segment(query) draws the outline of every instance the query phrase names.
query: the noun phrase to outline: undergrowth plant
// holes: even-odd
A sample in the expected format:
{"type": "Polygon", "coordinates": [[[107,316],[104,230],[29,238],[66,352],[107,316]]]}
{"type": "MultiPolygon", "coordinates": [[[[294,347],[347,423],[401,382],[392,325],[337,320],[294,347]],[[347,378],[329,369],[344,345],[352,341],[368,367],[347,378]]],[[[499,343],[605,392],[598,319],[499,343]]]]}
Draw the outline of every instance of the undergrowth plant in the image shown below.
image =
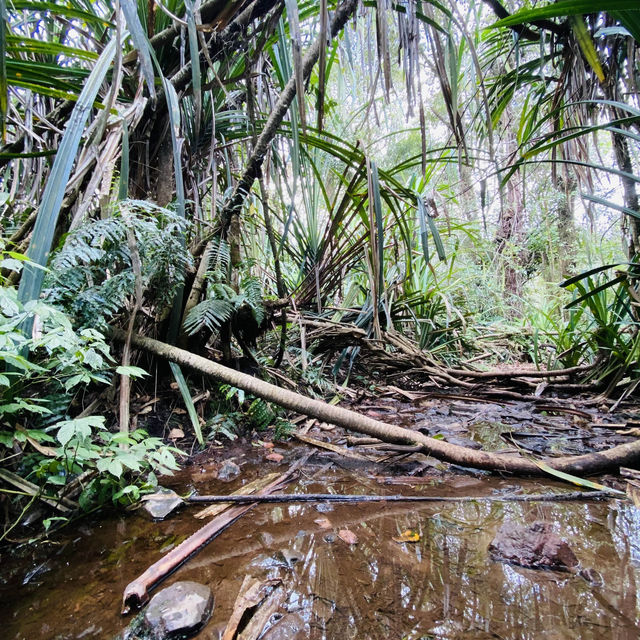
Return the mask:
{"type": "Polygon", "coordinates": [[[565,281],[560,285],[572,294],[573,299],[565,305],[560,298],[550,309],[540,309],[529,311],[528,318],[534,329],[534,337],[532,355],[536,364],[554,368],[563,368],[581,365],[594,365],[588,377],[607,384],[610,390],[626,375],[632,383],[640,378],[638,367],[639,326],[634,285],[636,265],[631,263],[626,270],[619,269],[612,278],[606,273],[620,264],[611,264],[589,270],[565,281]]]}
{"type": "Polygon", "coordinates": [[[204,329],[213,332],[221,331],[226,325],[232,328],[236,337],[241,343],[243,350],[250,348],[259,328],[265,319],[265,311],[260,280],[250,273],[251,264],[246,260],[242,267],[237,290],[229,284],[231,265],[230,248],[226,241],[220,239],[212,242],[212,249],[209,254],[208,268],[206,274],[206,298],[189,311],[184,322],[184,329],[188,335],[193,335],[204,329]]]}
{"type": "Polygon", "coordinates": [[[207,421],[207,425],[210,430],[209,439],[214,440],[221,436],[234,440],[242,430],[253,429],[262,433],[268,429],[273,429],[273,438],[277,440],[287,438],[295,428],[293,424],[280,415],[281,410],[265,400],[247,394],[241,389],[222,383],[218,388],[217,399],[210,405],[215,414],[207,421]]]}
{"type": "MultiPolygon", "coordinates": [[[[49,504],[57,504],[62,496],[73,487],[80,507],[86,510],[105,502],[129,504],[157,483],[156,474],[169,473],[177,468],[175,456],[179,451],[138,430],[130,434],[113,434],[107,430],[103,416],[78,416],[78,398],[92,387],[109,384],[115,372],[136,376],[143,372],[135,367],[117,367],[102,334],[92,327],[74,328],[70,317],[63,311],[40,300],[21,303],[14,288],[3,286],[0,290],[0,454],[0,466],[15,479],[22,478],[27,482],[25,490],[1,489],[17,507],[24,498],[48,500],[49,504]],[[23,330],[30,320],[33,328],[29,336],[23,330]]],[[[46,522],[63,521],[67,516],[58,516],[46,522]]],[[[18,255],[11,260],[25,262],[18,255]]],[[[8,527],[0,538],[4,537],[12,527],[8,527]]]]}
{"type": "Polygon", "coordinates": [[[138,253],[146,306],[151,304],[160,318],[167,314],[177,291],[183,282],[185,271],[192,259],[182,240],[187,224],[184,219],[169,210],[144,201],[126,200],[116,203],[112,216],[106,219],[89,222],[66,236],[62,247],[53,257],[49,273],[45,281],[45,296],[48,302],[61,306],[76,319],[81,326],[101,327],[111,318],[124,310],[130,297],[134,294],[135,276],[132,260],[132,251],[138,253]]]}

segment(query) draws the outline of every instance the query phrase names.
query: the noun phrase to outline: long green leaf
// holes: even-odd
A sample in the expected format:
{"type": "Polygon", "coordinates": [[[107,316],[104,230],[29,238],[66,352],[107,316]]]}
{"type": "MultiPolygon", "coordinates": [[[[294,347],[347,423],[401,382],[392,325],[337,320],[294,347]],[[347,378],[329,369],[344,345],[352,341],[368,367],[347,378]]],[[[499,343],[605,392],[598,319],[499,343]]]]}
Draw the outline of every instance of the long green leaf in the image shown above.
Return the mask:
{"type": "Polygon", "coordinates": [[[579,16],[572,15],[570,19],[575,37],[585,58],[598,78],[600,82],[605,82],[605,77],[604,72],[594,44],[583,18],[579,16]]]}
{"type": "Polygon", "coordinates": [[[12,9],[18,11],[29,11],[41,13],[50,12],[56,15],[64,16],[70,18],[77,18],[85,21],[91,24],[96,24],[105,27],[113,27],[113,24],[97,14],[81,10],[68,3],[44,2],[39,0],[35,1],[29,0],[12,0],[11,5],[12,9]]]}
{"type": "Polygon", "coordinates": [[[77,47],[68,46],[55,42],[49,42],[27,37],[9,35],[6,39],[6,50],[11,53],[20,54],[26,53],[43,54],[53,56],[63,55],[91,61],[95,60],[100,56],[97,52],[77,47]]]}
{"type": "Polygon", "coordinates": [[[151,45],[143,28],[138,15],[137,4],[134,0],[121,0],[121,5],[133,43],[138,53],[142,71],[144,77],[151,97],[155,99],[154,73],[151,58],[151,45]]]}
{"type": "Polygon", "coordinates": [[[563,281],[559,286],[565,288],[579,281],[596,274],[607,270],[611,268],[619,266],[627,263],[611,263],[613,264],[602,265],[591,269],[563,281]]]}
{"type": "MultiPolygon", "coordinates": [[[[46,266],[67,182],[69,178],[86,122],[100,87],[112,63],[116,50],[120,44],[114,38],[105,48],[85,84],[71,115],[53,164],[50,176],[47,181],[27,254],[29,260],[37,265],[46,266]]],[[[27,263],[22,274],[18,294],[20,301],[25,302],[39,298],[45,271],[27,263]]]]}
{"type": "Polygon", "coordinates": [[[202,446],[204,446],[204,441],[201,429],[200,424],[191,394],[183,374],[180,368],[176,363],[170,362],[170,366],[175,379],[177,383],[182,396],[198,442],[202,446]]]}
{"type": "Polygon", "coordinates": [[[427,213],[426,217],[436,248],[438,254],[438,258],[442,261],[446,260],[446,252],[439,232],[436,225],[433,217],[427,213]]]}
{"type": "Polygon", "coordinates": [[[423,197],[419,194],[416,194],[417,207],[420,229],[420,235],[423,254],[425,262],[425,266],[428,266],[430,259],[428,241],[428,232],[426,219],[428,215],[426,209],[423,197]]]}
{"type": "Polygon", "coordinates": [[[508,17],[500,20],[493,24],[492,27],[512,26],[548,18],[597,13],[603,11],[636,11],[640,9],[637,0],[609,0],[605,3],[600,0],[561,0],[550,5],[534,9],[526,9],[519,11],[508,17]]]}
{"type": "Polygon", "coordinates": [[[612,16],[620,21],[634,38],[637,43],[640,43],[640,12],[636,11],[617,11],[607,10],[612,16]]]}
{"type": "MultiPolygon", "coordinates": [[[[162,79],[168,106],[173,154],[174,173],[176,188],[176,212],[181,218],[185,218],[185,196],[181,156],[182,139],[180,135],[180,111],[178,97],[171,82],[163,77],[162,79]]],[[[182,306],[184,291],[182,284],[178,289],[172,303],[172,307],[167,335],[167,339],[169,343],[175,342],[179,332],[182,315],[182,306]]],[[[181,243],[186,243],[185,236],[181,236],[181,243]]]]}
{"type": "Polygon", "coordinates": [[[585,300],[590,298],[607,289],[627,280],[627,275],[626,274],[615,277],[611,280],[588,291],[584,294],[569,303],[565,307],[565,309],[569,309],[578,305],[585,300]]]}
{"type": "Polygon", "coordinates": [[[202,112],[201,70],[200,69],[198,39],[196,25],[195,7],[193,0],[185,0],[185,4],[190,56],[191,61],[192,83],[192,89],[194,108],[195,112],[194,117],[194,124],[195,138],[197,139],[200,131],[202,112]]]}
{"type": "Polygon", "coordinates": [[[0,0],[0,127],[3,144],[6,140],[6,122],[8,107],[8,93],[6,63],[6,32],[7,28],[6,11],[6,0],[0,0]]]}
{"type": "Polygon", "coordinates": [[[382,294],[384,277],[384,230],[382,209],[380,193],[380,184],[378,168],[375,162],[371,162],[371,180],[373,191],[373,201],[376,225],[377,245],[378,279],[378,294],[382,294]]]}
{"type": "Polygon", "coordinates": [[[558,478],[578,486],[591,489],[608,492],[614,495],[627,497],[625,493],[616,489],[575,476],[555,469],[541,461],[533,460],[534,463],[543,471],[558,478]]]}
{"type": "Polygon", "coordinates": [[[589,200],[602,205],[632,216],[636,218],[640,218],[640,211],[636,211],[625,206],[619,205],[615,203],[597,196],[591,194],[581,193],[582,197],[589,200]]]}

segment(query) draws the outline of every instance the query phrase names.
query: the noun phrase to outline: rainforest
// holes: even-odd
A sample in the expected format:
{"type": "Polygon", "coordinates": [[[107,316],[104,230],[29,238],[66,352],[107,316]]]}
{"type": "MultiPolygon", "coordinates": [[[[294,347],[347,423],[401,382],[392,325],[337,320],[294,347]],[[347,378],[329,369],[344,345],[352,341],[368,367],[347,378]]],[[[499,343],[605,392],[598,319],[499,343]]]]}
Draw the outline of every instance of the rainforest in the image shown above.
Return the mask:
{"type": "Polygon", "coordinates": [[[363,638],[432,639],[638,638],[640,629],[640,7],[635,0],[55,0],[0,0],[0,618],[6,638],[211,639],[363,638]]]}

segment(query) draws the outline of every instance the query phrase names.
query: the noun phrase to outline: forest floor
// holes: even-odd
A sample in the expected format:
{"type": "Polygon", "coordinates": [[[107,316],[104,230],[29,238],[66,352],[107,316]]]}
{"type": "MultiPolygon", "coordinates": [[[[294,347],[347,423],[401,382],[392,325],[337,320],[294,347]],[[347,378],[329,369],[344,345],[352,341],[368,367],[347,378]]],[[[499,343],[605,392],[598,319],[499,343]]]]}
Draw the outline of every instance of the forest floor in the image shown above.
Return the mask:
{"type": "MultiPolygon", "coordinates": [[[[640,581],[640,518],[635,504],[622,498],[520,501],[517,496],[568,495],[577,489],[554,478],[523,479],[456,467],[427,456],[408,445],[394,445],[359,436],[313,419],[299,418],[295,434],[288,441],[270,442],[269,431],[197,453],[181,472],[160,482],[183,496],[191,492],[226,496],[269,474],[281,474],[302,461],[298,471],[278,493],[384,496],[431,496],[434,502],[259,503],[226,527],[154,590],[188,579],[209,586],[215,599],[212,617],[197,638],[377,638],[433,639],[637,638],[640,631],[640,605],[636,588],[640,581]],[[536,568],[506,562],[490,550],[503,524],[529,527],[545,523],[568,545],[577,558],[577,567],[536,568]],[[263,594],[248,605],[250,590],[263,594]],[[235,631],[228,626],[237,617],[239,626],[235,631]]],[[[119,615],[124,591],[153,563],[167,556],[207,521],[196,518],[204,505],[187,505],[157,523],[139,512],[82,522],[73,532],[61,532],[39,545],[24,546],[2,559],[0,623],[5,639],[113,638],[130,620],[119,615]]],[[[449,390],[405,390],[389,385],[353,391],[343,405],[367,416],[469,447],[549,456],[575,454],[609,448],[635,437],[640,414],[629,405],[612,414],[596,403],[569,399],[560,404],[476,397],[449,390]]],[[[166,415],[155,423],[185,448],[166,415]]],[[[621,478],[610,476],[597,478],[610,487],[626,490],[621,478]]],[[[140,422],[146,414],[144,397],[136,399],[140,422]]]]}

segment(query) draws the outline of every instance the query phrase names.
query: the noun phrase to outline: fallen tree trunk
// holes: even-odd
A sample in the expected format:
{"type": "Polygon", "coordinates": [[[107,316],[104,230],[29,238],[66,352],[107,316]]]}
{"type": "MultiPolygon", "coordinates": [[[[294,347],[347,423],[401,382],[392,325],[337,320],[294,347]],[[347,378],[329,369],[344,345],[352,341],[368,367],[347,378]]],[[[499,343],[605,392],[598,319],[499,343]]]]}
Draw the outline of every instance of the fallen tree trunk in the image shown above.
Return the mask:
{"type": "MultiPolygon", "coordinates": [[[[475,450],[438,440],[417,432],[369,418],[350,410],[312,399],[219,364],[174,346],[149,338],[133,335],[132,344],[157,356],[187,367],[287,409],[354,431],[376,437],[387,442],[414,444],[419,445],[423,452],[444,461],[467,467],[525,475],[547,475],[534,461],[523,457],[475,450]]],[[[620,466],[628,466],[640,458],[640,439],[601,452],[572,456],[545,459],[546,464],[556,470],[576,474],[591,474],[616,469],[620,466]]],[[[111,334],[114,339],[124,343],[127,334],[119,329],[111,328],[111,334]]]]}

